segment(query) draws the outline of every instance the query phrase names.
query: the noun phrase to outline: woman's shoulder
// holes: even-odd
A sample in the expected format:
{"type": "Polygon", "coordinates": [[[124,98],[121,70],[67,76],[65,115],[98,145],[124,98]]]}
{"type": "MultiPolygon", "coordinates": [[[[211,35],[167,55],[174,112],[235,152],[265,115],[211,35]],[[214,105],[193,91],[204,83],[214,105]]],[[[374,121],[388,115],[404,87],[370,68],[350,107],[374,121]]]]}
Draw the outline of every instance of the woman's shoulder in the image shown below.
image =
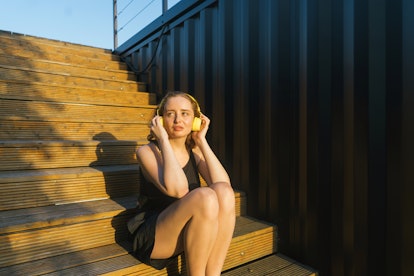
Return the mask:
{"type": "Polygon", "coordinates": [[[153,142],[148,142],[150,143],[141,146],[137,148],[136,153],[138,158],[141,157],[149,155],[154,155],[154,154],[157,150],[157,145],[153,142]]]}

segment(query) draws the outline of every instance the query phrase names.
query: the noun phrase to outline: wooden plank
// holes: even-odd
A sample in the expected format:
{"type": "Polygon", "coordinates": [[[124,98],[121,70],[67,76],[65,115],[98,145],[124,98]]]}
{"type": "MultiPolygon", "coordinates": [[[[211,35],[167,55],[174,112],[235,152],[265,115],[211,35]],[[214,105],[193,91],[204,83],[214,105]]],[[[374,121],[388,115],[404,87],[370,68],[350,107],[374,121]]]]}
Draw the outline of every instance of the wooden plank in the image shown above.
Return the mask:
{"type": "Polygon", "coordinates": [[[130,165],[103,166],[94,168],[89,167],[19,171],[6,171],[0,172],[0,211],[44,206],[77,202],[98,199],[123,197],[139,193],[138,192],[140,180],[138,170],[138,165],[134,164],[130,165]]]}
{"type": "Polygon", "coordinates": [[[100,59],[93,58],[86,56],[82,56],[75,54],[56,53],[50,52],[39,52],[28,49],[12,48],[14,49],[4,48],[0,48],[0,54],[5,55],[19,56],[20,57],[31,59],[35,62],[35,60],[48,60],[58,62],[62,62],[72,64],[82,64],[89,67],[93,68],[97,68],[113,70],[128,70],[127,65],[123,62],[118,61],[114,60],[100,59]]]}
{"type": "Polygon", "coordinates": [[[35,169],[61,168],[112,165],[119,165],[136,164],[136,159],[135,152],[138,146],[148,141],[120,141],[115,141],[0,141],[0,171],[35,169]]]}
{"type": "Polygon", "coordinates": [[[62,84],[81,87],[88,87],[106,89],[110,89],[122,91],[140,91],[140,87],[142,90],[142,85],[134,81],[122,80],[116,80],[101,78],[95,78],[87,76],[72,76],[66,73],[51,73],[47,71],[31,69],[32,70],[23,70],[17,67],[2,65],[0,63],[0,79],[21,80],[29,80],[40,82],[55,84],[62,84]]]}
{"type": "Polygon", "coordinates": [[[124,231],[124,227],[120,227],[120,216],[115,216],[114,218],[110,217],[104,219],[76,224],[62,225],[58,227],[44,228],[33,231],[24,231],[0,236],[0,267],[8,266],[26,262],[55,256],[61,254],[69,253],[115,243],[115,238],[120,236],[126,239],[126,231],[124,231]]]}
{"type": "MultiPolygon", "coordinates": [[[[0,210],[12,210],[17,209],[70,203],[89,200],[98,199],[122,197],[137,193],[140,181],[137,164],[124,165],[52,169],[9,171],[0,171],[0,206],[0,210]]],[[[235,191],[236,201],[236,215],[244,215],[246,207],[245,194],[239,191],[235,191]]]]}
{"type": "Polygon", "coordinates": [[[47,121],[25,121],[14,120],[10,121],[0,121],[0,125],[1,129],[0,134],[0,140],[84,140],[100,140],[104,138],[116,140],[134,140],[141,137],[144,138],[149,134],[149,130],[148,123],[130,123],[126,124],[122,123],[92,122],[59,122],[59,123],[47,121]]]}
{"type": "MultiPolygon", "coordinates": [[[[109,211],[117,213],[136,208],[136,196],[139,191],[139,183],[136,183],[135,187],[129,187],[131,188],[128,192],[128,196],[109,199],[92,200],[68,204],[64,204],[53,206],[46,206],[34,208],[24,208],[13,210],[8,210],[0,212],[0,234],[12,233],[20,231],[31,230],[38,228],[62,225],[66,224],[82,222],[86,216],[88,220],[93,220],[108,216],[109,211]]],[[[236,203],[245,199],[242,193],[236,191],[235,195],[236,203]]],[[[251,223],[248,227],[241,218],[239,224],[246,230],[255,225],[251,223]]],[[[37,196],[29,191],[27,195],[37,196]]],[[[246,234],[237,232],[236,235],[241,235],[246,234]]],[[[237,211],[235,215],[240,215],[240,211],[237,211]]],[[[237,206],[241,206],[239,202],[236,206],[236,210],[238,209],[237,206]]],[[[255,221],[251,219],[247,221],[255,221]]]]}
{"type": "Polygon", "coordinates": [[[0,234],[9,234],[28,230],[33,232],[37,229],[54,226],[54,227],[59,226],[72,224],[112,217],[126,211],[131,212],[136,206],[136,196],[130,196],[122,198],[98,200],[52,206],[14,210],[0,212],[0,234]]]}
{"type": "Polygon", "coordinates": [[[55,73],[59,73],[68,74],[72,76],[84,76],[86,75],[91,78],[95,77],[96,78],[104,79],[121,80],[121,81],[126,80],[135,81],[137,78],[135,73],[124,70],[119,70],[97,67],[91,67],[91,65],[75,64],[50,60],[34,59],[31,57],[19,57],[12,55],[6,55],[0,54],[0,64],[4,66],[11,66],[14,68],[18,68],[22,70],[40,70],[46,72],[55,73]]]}
{"type": "Polygon", "coordinates": [[[119,61],[119,56],[112,54],[112,50],[106,49],[72,43],[49,39],[32,36],[24,35],[13,33],[13,34],[2,32],[0,34],[0,38],[2,49],[10,49],[29,50],[36,53],[53,53],[66,54],[81,55],[97,59],[113,61],[119,61]]]}
{"type": "Polygon", "coordinates": [[[126,255],[126,251],[130,251],[131,247],[130,243],[124,243],[120,245],[116,243],[96,248],[93,248],[68,254],[55,256],[48,258],[25,263],[12,267],[0,268],[0,275],[6,274],[18,276],[18,275],[25,276],[33,274],[34,272],[38,275],[54,272],[56,269],[56,264],[59,264],[59,269],[62,270],[82,265],[88,262],[88,260],[99,261],[126,255]]]}
{"type": "Polygon", "coordinates": [[[0,99],[0,120],[18,120],[37,121],[60,122],[73,122],[120,123],[142,123],[147,124],[153,118],[155,110],[152,106],[125,107],[85,104],[64,103],[54,102],[31,102],[25,101],[0,99]]]}
{"type": "Polygon", "coordinates": [[[112,57],[103,59],[99,59],[92,57],[78,55],[78,53],[68,53],[46,52],[33,50],[30,46],[24,49],[20,48],[8,48],[0,47],[0,54],[5,55],[16,56],[31,59],[35,62],[35,60],[48,60],[58,62],[62,62],[72,64],[82,64],[89,67],[93,68],[97,68],[113,70],[128,70],[127,64],[116,59],[112,60],[112,57]]]}
{"type": "Polygon", "coordinates": [[[0,98],[5,99],[50,102],[79,103],[86,104],[135,107],[140,106],[154,105],[153,108],[156,109],[156,95],[152,93],[142,92],[136,92],[112,90],[92,88],[81,88],[70,86],[27,81],[0,80],[0,98]]]}

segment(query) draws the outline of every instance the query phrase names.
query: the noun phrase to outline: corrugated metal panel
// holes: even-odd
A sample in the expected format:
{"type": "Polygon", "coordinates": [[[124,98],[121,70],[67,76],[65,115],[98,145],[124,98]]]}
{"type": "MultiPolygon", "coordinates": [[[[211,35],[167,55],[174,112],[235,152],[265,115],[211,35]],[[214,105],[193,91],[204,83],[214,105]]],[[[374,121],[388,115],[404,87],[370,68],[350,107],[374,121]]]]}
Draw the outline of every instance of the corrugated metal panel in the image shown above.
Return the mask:
{"type": "Polygon", "coordinates": [[[150,90],[160,96],[167,90],[187,90],[198,98],[203,110],[213,120],[209,139],[231,174],[234,186],[247,192],[249,214],[278,223],[281,251],[319,269],[322,275],[408,274],[410,263],[404,244],[413,245],[412,233],[414,228],[410,215],[414,210],[409,194],[413,195],[414,117],[414,56],[412,52],[414,48],[414,4],[408,0],[386,1],[311,0],[279,1],[220,0],[216,1],[182,1],[182,13],[176,12],[170,21],[161,21],[136,44],[133,40],[123,47],[127,57],[141,70],[149,63],[159,41],[159,47],[149,73],[140,75],[140,80],[148,82],[150,90]],[[159,40],[163,22],[168,24],[159,40]],[[203,3],[204,8],[196,10],[203,3]]]}

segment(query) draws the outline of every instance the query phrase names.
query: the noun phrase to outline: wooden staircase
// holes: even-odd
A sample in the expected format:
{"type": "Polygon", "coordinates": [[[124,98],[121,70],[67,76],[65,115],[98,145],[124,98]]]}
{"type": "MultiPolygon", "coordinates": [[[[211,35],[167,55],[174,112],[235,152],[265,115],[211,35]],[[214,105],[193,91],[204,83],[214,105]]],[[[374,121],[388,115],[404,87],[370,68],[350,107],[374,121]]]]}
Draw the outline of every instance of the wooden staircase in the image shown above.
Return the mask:
{"type": "MultiPolygon", "coordinates": [[[[139,185],[135,155],[136,148],[145,143],[148,132],[148,123],[156,107],[155,96],[145,91],[145,84],[136,82],[136,78],[118,58],[107,50],[5,32],[0,32],[0,232],[0,275],[175,275],[184,271],[181,259],[166,269],[157,271],[139,262],[128,253],[131,247],[125,223],[133,212],[139,185]]],[[[224,267],[226,275],[316,275],[315,271],[277,253],[277,230],[275,226],[246,216],[245,212],[246,198],[244,192],[236,192],[237,216],[237,225],[224,267]]]]}

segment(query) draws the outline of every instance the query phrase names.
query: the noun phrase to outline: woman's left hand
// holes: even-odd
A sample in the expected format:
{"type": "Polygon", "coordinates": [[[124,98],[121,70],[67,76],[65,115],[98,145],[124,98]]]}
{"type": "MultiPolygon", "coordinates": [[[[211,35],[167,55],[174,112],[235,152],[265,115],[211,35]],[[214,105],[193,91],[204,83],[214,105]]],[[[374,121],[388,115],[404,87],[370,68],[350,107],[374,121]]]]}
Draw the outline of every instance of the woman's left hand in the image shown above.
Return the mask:
{"type": "Polygon", "coordinates": [[[209,127],[210,121],[210,120],[208,117],[201,113],[200,117],[201,121],[201,126],[200,131],[193,131],[192,133],[192,137],[194,141],[196,144],[197,145],[204,140],[209,127]]]}

